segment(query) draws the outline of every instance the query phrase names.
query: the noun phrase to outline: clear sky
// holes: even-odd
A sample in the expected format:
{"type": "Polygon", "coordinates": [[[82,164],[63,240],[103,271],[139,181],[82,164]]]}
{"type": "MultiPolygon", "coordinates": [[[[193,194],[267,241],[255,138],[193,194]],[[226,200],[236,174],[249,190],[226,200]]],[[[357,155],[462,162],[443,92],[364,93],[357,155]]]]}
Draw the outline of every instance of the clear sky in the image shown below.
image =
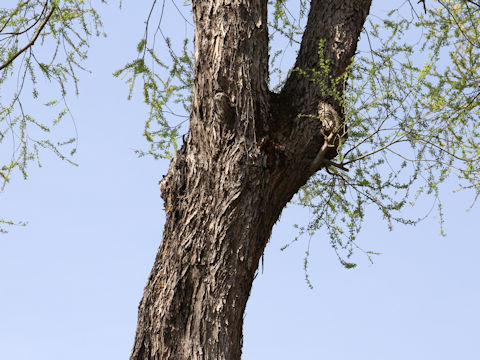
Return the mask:
{"type": "MultiPolygon", "coordinates": [[[[80,98],[69,101],[79,132],[78,167],[73,167],[45,153],[40,168],[31,167],[28,181],[16,178],[1,195],[0,216],[29,221],[26,228],[13,228],[9,234],[0,236],[0,360],[107,360],[127,359],[133,342],[138,304],[161,239],[164,215],[157,182],[166,171],[169,162],[137,158],[131,149],[143,146],[142,132],[146,109],[137,99],[127,102],[127,88],[110,74],[133,57],[133,51],[140,37],[150,1],[141,2],[125,1],[122,12],[112,6],[103,12],[108,39],[93,40],[88,66],[94,73],[81,75],[80,98]]],[[[478,264],[480,249],[478,230],[480,211],[478,206],[466,212],[473,199],[469,193],[451,193],[456,184],[450,183],[443,191],[447,237],[441,237],[435,214],[416,227],[397,227],[390,233],[378,215],[369,216],[359,239],[362,246],[382,253],[372,266],[364,257],[358,256],[359,267],[348,271],[339,264],[324,235],[318,234],[312,241],[309,273],[315,289],[310,290],[304,280],[303,259],[307,244],[305,240],[297,242],[282,252],[280,248],[296,236],[293,224],[308,221],[308,212],[289,205],[276,226],[265,254],[264,269],[256,278],[246,312],[244,330],[244,360],[287,359],[425,360],[480,359],[480,286],[478,264]]],[[[183,34],[184,24],[180,32],[171,22],[169,30],[183,34]]]]}

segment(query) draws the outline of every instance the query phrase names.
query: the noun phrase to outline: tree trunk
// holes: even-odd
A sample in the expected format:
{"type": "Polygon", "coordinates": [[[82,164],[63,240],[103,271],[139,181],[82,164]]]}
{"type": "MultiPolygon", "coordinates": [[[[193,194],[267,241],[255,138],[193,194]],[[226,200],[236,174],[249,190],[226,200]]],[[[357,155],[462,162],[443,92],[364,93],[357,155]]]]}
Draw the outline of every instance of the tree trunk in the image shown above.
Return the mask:
{"type": "MultiPolygon", "coordinates": [[[[317,114],[320,105],[330,101],[329,107],[341,112],[340,106],[331,99],[322,98],[318,88],[305,77],[294,71],[279,95],[268,91],[268,57],[267,0],[192,0],[193,13],[196,26],[194,59],[195,63],[193,98],[189,133],[184,144],[173,159],[167,174],[160,183],[166,214],[166,221],[162,242],[140,304],[137,331],[131,360],[172,359],[178,360],[213,359],[238,360],[241,356],[243,315],[257,266],[273,227],[285,205],[316,170],[311,166],[325,142],[324,123],[313,117],[297,117],[298,114],[317,114]]],[[[318,43],[320,39],[326,40],[326,56],[332,61],[331,72],[334,77],[342,74],[354,55],[358,38],[370,6],[370,0],[317,0],[312,3],[296,66],[308,70],[316,67],[318,43]]]]}

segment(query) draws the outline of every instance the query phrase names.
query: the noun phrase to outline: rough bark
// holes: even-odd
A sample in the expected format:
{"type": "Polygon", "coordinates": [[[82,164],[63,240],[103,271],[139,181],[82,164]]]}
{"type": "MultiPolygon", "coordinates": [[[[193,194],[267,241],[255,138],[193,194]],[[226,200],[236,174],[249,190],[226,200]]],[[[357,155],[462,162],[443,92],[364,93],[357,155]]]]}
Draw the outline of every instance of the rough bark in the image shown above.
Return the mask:
{"type": "MultiPolygon", "coordinates": [[[[137,331],[131,360],[172,359],[241,359],[243,315],[257,266],[273,227],[285,205],[314,172],[311,165],[322,147],[325,137],[323,123],[314,118],[296,116],[300,113],[309,114],[317,112],[319,104],[328,103],[330,99],[322,99],[315,86],[297,73],[293,73],[280,94],[269,93],[267,84],[268,64],[267,0],[192,0],[193,13],[196,26],[194,59],[195,75],[189,136],[171,163],[168,173],[159,184],[165,205],[166,221],[162,242],[140,304],[137,331]]],[[[326,39],[327,54],[332,60],[332,74],[342,74],[353,56],[358,38],[370,6],[367,0],[329,1],[313,1],[297,62],[298,68],[309,69],[316,66],[318,39],[326,39]]],[[[329,106],[339,111],[338,105],[332,102],[329,106]]]]}

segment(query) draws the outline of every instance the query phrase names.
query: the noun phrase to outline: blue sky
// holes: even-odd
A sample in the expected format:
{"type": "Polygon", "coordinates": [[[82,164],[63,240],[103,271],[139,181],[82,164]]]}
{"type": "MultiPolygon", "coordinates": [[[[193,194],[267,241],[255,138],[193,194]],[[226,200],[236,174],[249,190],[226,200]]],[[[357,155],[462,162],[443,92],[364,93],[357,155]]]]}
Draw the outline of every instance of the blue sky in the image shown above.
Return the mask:
{"type": "MultiPolygon", "coordinates": [[[[30,222],[26,228],[13,228],[9,234],[0,236],[0,359],[23,360],[103,360],[128,358],[135,331],[137,307],[162,234],[164,215],[157,182],[166,171],[169,162],[137,158],[131,149],[144,146],[142,136],[145,108],[138,100],[126,101],[127,88],[110,74],[132,58],[150,2],[137,3],[125,2],[121,12],[114,5],[103,12],[108,39],[94,40],[87,65],[94,73],[81,75],[80,97],[69,102],[79,131],[78,167],[69,166],[51,154],[44,154],[41,168],[31,167],[28,181],[16,178],[1,196],[1,215],[30,222]]],[[[362,256],[356,269],[346,270],[339,263],[325,236],[318,234],[312,241],[309,273],[315,289],[310,290],[304,280],[303,259],[307,244],[305,240],[297,242],[282,252],[280,248],[296,236],[293,224],[307,221],[309,213],[292,205],[287,208],[275,228],[265,254],[264,270],[256,278],[247,307],[244,328],[244,359],[297,359],[422,360],[479,359],[480,289],[478,262],[480,247],[476,224],[480,218],[478,206],[467,212],[473,194],[452,192],[456,184],[449,183],[442,195],[446,216],[446,237],[441,237],[435,214],[416,227],[397,227],[390,233],[379,217],[370,214],[359,239],[362,246],[382,253],[372,265],[362,256]]],[[[68,121],[64,131],[72,131],[68,121]]],[[[179,32],[172,23],[170,31],[179,32]]]]}

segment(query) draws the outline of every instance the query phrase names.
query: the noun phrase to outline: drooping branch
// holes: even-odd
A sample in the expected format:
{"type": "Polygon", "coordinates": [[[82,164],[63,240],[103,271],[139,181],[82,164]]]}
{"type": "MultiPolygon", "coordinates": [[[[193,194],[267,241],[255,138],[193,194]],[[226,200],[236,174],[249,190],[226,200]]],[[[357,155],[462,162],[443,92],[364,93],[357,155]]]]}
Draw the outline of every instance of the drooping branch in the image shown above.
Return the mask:
{"type": "Polygon", "coordinates": [[[52,6],[50,10],[47,14],[36,30],[33,37],[32,38],[24,47],[17,52],[4,63],[5,64],[0,65],[0,71],[7,67],[19,56],[34,45],[40,34],[48,22],[50,18],[53,14],[57,6],[53,5],[52,6]]]}
{"type": "MultiPolygon", "coordinates": [[[[42,18],[48,7],[48,0],[46,0],[38,17],[31,25],[27,27],[20,31],[10,32],[3,33],[4,30],[15,15],[15,11],[13,11],[0,30],[0,34],[3,35],[17,36],[26,33],[38,24],[42,18]]],[[[30,0],[25,3],[20,6],[26,6],[30,0]]]]}

